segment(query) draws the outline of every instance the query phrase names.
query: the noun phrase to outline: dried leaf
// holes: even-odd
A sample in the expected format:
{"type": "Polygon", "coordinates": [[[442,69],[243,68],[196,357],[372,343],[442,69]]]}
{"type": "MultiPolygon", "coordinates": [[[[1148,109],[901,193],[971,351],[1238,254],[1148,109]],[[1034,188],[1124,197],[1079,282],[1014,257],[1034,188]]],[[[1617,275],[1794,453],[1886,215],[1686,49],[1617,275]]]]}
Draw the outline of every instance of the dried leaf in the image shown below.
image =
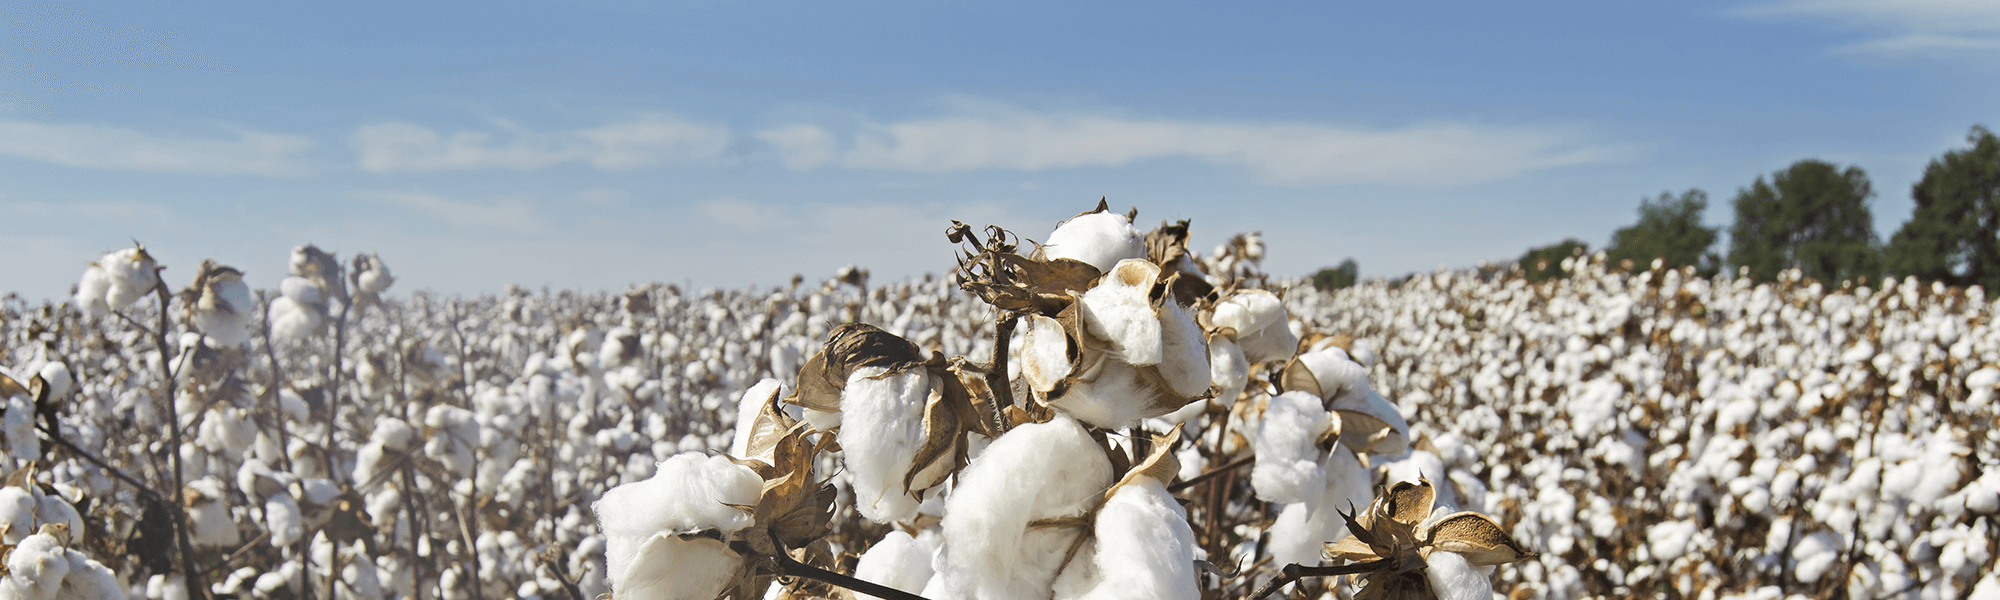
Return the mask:
{"type": "Polygon", "coordinates": [[[1356,562],[1363,562],[1382,558],[1376,554],[1372,547],[1354,535],[1350,535],[1337,542],[1328,543],[1324,545],[1322,555],[1325,560],[1344,560],[1356,562]]]}
{"type": "Polygon", "coordinates": [[[1430,515],[1435,498],[1435,488],[1427,479],[1421,478],[1415,482],[1404,481],[1396,483],[1389,491],[1385,498],[1383,514],[1402,524],[1413,526],[1420,524],[1430,515]]]}
{"type": "Polygon", "coordinates": [[[922,350],[907,340],[865,323],[846,323],[832,331],[822,350],[811,357],[799,373],[799,386],[786,401],[803,407],[830,412],[839,410],[839,401],[848,377],[854,370],[864,367],[882,367],[891,372],[901,372],[925,362],[922,350]]]}
{"type": "Polygon", "coordinates": [[[1470,511],[1465,511],[1448,516],[1431,527],[1427,533],[1433,551],[1444,551],[1455,552],[1465,556],[1472,564],[1480,566],[1503,564],[1539,556],[1520,545],[1502,528],[1488,516],[1470,511]]]}
{"type": "Polygon", "coordinates": [[[1323,399],[1322,388],[1317,378],[1303,362],[1295,357],[1287,363],[1282,372],[1279,386],[1282,391],[1303,391],[1323,399]]]}
{"type": "Polygon", "coordinates": [[[0,401],[15,395],[32,396],[28,388],[12,378],[4,374],[0,374],[0,401]]]}
{"type": "Polygon", "coordinates": [[[1103,493],[1103,498],[1106,502],[1123,487],[1132,483],[1140,477],[1150,477],[1163,485],[1171,483],[1178,477],[1180,466],[1178,457],[1174,451],[1181,439],[1185,423],[1177,424],[1170,432],[1156,436],[1151,440],[1149,453],[1135,464],[1131,465],[1120,480],[1103,493]]]}

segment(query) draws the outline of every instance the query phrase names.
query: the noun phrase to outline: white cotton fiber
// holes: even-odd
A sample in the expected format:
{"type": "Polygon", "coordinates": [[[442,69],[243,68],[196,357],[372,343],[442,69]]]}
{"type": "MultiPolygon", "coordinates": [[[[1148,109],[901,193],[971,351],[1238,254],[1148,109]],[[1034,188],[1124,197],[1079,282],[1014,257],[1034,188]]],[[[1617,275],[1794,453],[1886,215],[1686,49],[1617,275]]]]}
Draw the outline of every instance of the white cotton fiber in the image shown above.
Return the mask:
{"type": "Polygon", "coordinates": [[[1344,444],[1337,444],[1325,460],[1324,467],[1326,485],[1315,504],[1290,504],[1284,508],[1277,522],[1269,529],[1272,555],[1275,561],[1282,563],[1315,564],[1320,560],[1322,544],[1345,538],[1349,533],[1339,512],[1344,511],[1356,514],[1367,507],[1374,498],[1373,477],[1371,470],[1361,464],[1356,454],[1344,444]]]}
{"type": "Polygon", "coordinates": [[[38,526],[36,520],[37,504],[32,494],[23,488],[8,486],[0,489],[0,527],[5,529],[4,542],[9,545],[18,544],[24,539],[35,533],[38,526]]]}
{"type": "Polygon", "coordinates": [[[70,563],[60,542],[50,535],[38,533],[27,537],[12,549],[6,560],[8,587],[19,594],[19,598],[37,600],[54,600],[61,591],[63,579],[69,574],[70,563]]]}
{"type": "Polygon", "coordinates": [[[240,535],[225,499],[225,486],[221,480],[212,476],[187,483],[187,488],[201,495],[203,499],[188,508],[190,539],[196,547],[232,547],[240,543],[240,535]]]}
{"type": "Polygon", "coordinates": [[[1462,555],[1455,552],[1438,551],[1430,554],[1426,559],[1426,576],[1437,600],[1491,600],[1493,596],[1490,577],[1474,566],[1462,555]]]}
{"type": "Polygon", "coordinates": [[[2000,600],[2000,569],[1989,573],[1978,582],[1967,600],[2000,600]]]}
{"type": "Polygon", "coordinates": [[[111,311],[121,310],[151,292],[158,283],[155,261],[141,249],[136,247],[123,249],[107,254],[96,263],[102,269],[109,284],[105,299],[111,311]]]}
{"type": "Polygon", "coordinates": [[[754,424],[773,394],[781,391],[781,384],[777,379],[765,378],[744,392],[739,399],[733,438],[729,454],[734,457],[747,459],[758,458],[749,455],[749,445],[754,429],[754,424]]]}
{"type": "Polygon", "coordinates": [[[75,382],[72,372],[66,364],[61,362],[50,362],[42,365],[37,372],[43,379],[49,390],[48,394],[51,399],[62,399],[75,389],[75,382]]]}
{"type": "Polygon", "coordinates": [[[1064,222],[1051,234],[1043,247],[1047,259],[1068,258],[1091,264],[1102,272],[1111,270],[1120,260],[1146,257],[1143,235],[1124,215],[1102,212],[1077,216],[1064,222]]]}
{"type": "Polygon", "coordinates": [[[1128,427],[1139,420],[1156,416],[1172,410],[1154,410],[1146,401],[1158,392],[1143,383],[1137,368],[1115,360],[1103,360],[1077,377],[1078,381],[1052,403],[1053,408],[1092,426],[1109,429],[1128,427]]]}
{"type": "Polygon", "coordinates": [[[1211,371],[1205,334],[1187,311],[1174,302],[1168,300],[1162,308],[1160,315],[1163,355],[1158,370],[1173,391],[1183,397],[1195,397],[1206,393],[1211,385],[1211,371]]]}
{"type": "Polygon", "coordinates": [[[1322,407],[1319,399],[1303,392],[1288,392],[1269,399],[1253,441],[1256,458],[1252,473],[1252,485],[1259,498],[1267,501],[1287,503],[1316,502],[1325,487],[1325,475],[1321,462],[1325,454],[1317,447],[1317,440],[1329,427],[1332,415],[1322,407]]]}
{"type": "Polygon", "coordinates": [[[269,317],[272,337],[281,340],[300,340],[308,338],[319,329],[323,318],[316,309],[303,305],[288,297],[280,297],[270,302],[269,317]]]}
{"type": "Polygon", "coordinates": [[[29,461],[36,460],[40,455],[40,442],[36,434],[34,425],[35,411],[32,401],[26,395],[16,395],[5,400],[4,431],[6,438],[8,456],[24,465],[29,461]]]}
{"type": "Polygon", "coordinates": [[[1046,600],[1061,561],[1080,529],[1063,527],[1028,528],[1036,519],[1081,516],[1112,482],[1109,462],[1103,451],[1074,420],[1060,416],[1048,423],[1020,425],[994,441],[963,470],[947,503],[943,522],[944,548],[937,561],[947,597],[989,600],[1046,600]]]}
{"type": "MultiPolygon", "coordinates": [[[[928,371],[920,368],[892,374],[882,367],[862,367],[850,373],[840,403],[844,421],[837,435],[852,483],[856,507],[863,516],[878,523],[908,520],[916,515],[919,500],[903,483],[925,441],[924,410],[933,388],[928,371]]],[[[941,477],[919,477],[918,485],[934,482],[941,477]]],[[[946,469],[952,461],[948,458],[936,464],[946,469]]]]}
{"type": "Polygon", "coordinates": [[[750,525],[751,515],[728,504],[751,505],[759,499],[763,482],[755,472],[724,457],[685,452],[660,462],[652,478],[620,485],[609,490],[592,506],[606,539],[607,572],[614,589],[623,594],[663,581],[676,583],[668,587],[682,590],[675,598],[711,598],[718,594],[741,559],[728,556],[724,545],[709,539],[680,540],[672,534],[709,529],[732,533],[750,525]],[[657,571],[632,568],[638,563],[668,567],[657,571]],[[630,591],[623,586],[628,580],[635,586],[630,591]]]}
{"type": "Polygon", "coordinates": [[[892,531],[861,555],[853,573],[856,578],[913,593],[921,592],[934,575],[932,562],[940,537],[934,530],[926,530],[922,535],[914,537],[902,531],[892,531]]]}
{"type": "Polygon", "coordinates": [[[108,275],[99,267],[92,264],[80,278],[73,301],[74,305],[79,311],[92,316],[103,316],[111,310],[106,298],[111,285],[108,275]]]}
{"type": "Polygon", "coordinates": [[[212,301],[217,305],[211,310],[195,310],[192,315],[195,326],[211,340],[212,345],[226,348],[237,347],[249,342],[255,304],[249,287],[241,279],[240,275],[232,271],[224,271],[227,275],[209,281],[214,294],[212,301]]]}
{"type": "Polygon", "coordinates": [[[1101,580],[1083,597],[1088,600],[1194,600],[1201,597],[1194,569],[1195,540],[1185,511],[1157,479],[1141,475],[1115,493],[1096,516],[1094,565],[1101,580]]]}
{"type": "Polygon", "coordinates": [[[72,539],[83,539],[86,534],[82,517],[73,505],[57,494],[37,494],[36,524],[63,523],[67,525],[72,539]]]}
{"type": "Polygon", "coordinates": [[[1161,319],[1151,305],[1148,295],[1158,275],[1158,268],[1145,260],[1133,259],[1121,262],[1101,279],[1097,286],[1085,292],[1078,300],[1079,313],[1090,333],[1108,341],[1115,357],[1131,365],[1142,366],[1158,364],[1162,359],[1161,319]]]}
{"type": "Polygon", "coordinates": [[[302,512],[297,502],[289,493],[279,492],[270,496],[264,504],[265,529],[270,532],[270,540],[273,546],[279,548],[287,547],[303,538],[305,531],[302,512]]]}
{"type": "Polygon", "coordinates": [[[1226,336],[1217,336],[1210,340],[1208,349],[1211,381],[1217,392],[1215,397],[1220,403],[1227,404],[1234,402],[1247,384],[1250,364],[1240,345],[1226,336]]]}
{"type": "MultiPolygon", "coordinates": [[[[107,567],[76,550],[65,550],[65,557],[68,563],[68,574],[63,581],[63,587],[68,589],[57,597],[65,600],[124,600],[126,596],[123,583],[119,577],[107,567]]],[[[72,540],[77,538],[72,534],[72,540]]]]}
{"type": "Polygon", "coordinates": [[[1070,374],[1069,339],[1060,322],[1048,317],[1036,314],[1028,316],[1020,321],[1023,341],[1018,358],[1022,374],[1035,392],[1047,393],[1070,374]]]}
{"type": "Polygon", "coordinates": [[[1840,561],[1841,545],[1834,536],[1824,531],[1816,531],[1800,540],[1792,549],[1792,557],[1795,562],[1794,575],[1799,582],[1810,585],[1818,582],[1840,561]]]}

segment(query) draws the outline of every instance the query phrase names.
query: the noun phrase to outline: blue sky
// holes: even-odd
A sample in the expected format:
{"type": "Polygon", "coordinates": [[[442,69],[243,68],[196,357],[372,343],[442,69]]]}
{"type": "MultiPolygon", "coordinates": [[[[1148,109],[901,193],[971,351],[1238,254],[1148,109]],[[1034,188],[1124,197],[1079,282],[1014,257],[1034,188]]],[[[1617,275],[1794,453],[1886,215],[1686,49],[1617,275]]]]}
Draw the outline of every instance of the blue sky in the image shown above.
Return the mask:
{"type": "Polygon", "coordinates": [[[1101,198],[1140,209],[1141,225],[1186,217],[1202,250],[1239,231],[1262,230],[1270,246],[1269,271],[1302,274],[1353,256],[1371,278],[1515,257],[1528,247],[1575,236],[1601,247],[1645,197],[1697,187],[1710,192],[1709,224],[1727,226],[1736,189],[1804,157],[1862,166],[1874,179],[1877,233],[1886,239],[1910,214],[1909,188],[1930,158],[1961,145],[1972,124],[2000,124],[2000,2],[1833,0],[1662,3],[1056,2],[701,2],[443,3],[97,2],[0,5],[0,206],[10,230],[0,237],[0,289],[39,299],[63,295],[89,261],[134,239],[146,242],[181,287],[204,257],[244,269],[253,287],[276,287],[291,247],[309,242],[340,253],[379,252],[400,277],[397,291],[496,292],[508,283],[614,290],[644,280],[711,286],[779,285],[796,272],[816,280],[851,262],[891,279],[950,267],[947,219],[1002,224],[1032,239],[1101,198]]]}

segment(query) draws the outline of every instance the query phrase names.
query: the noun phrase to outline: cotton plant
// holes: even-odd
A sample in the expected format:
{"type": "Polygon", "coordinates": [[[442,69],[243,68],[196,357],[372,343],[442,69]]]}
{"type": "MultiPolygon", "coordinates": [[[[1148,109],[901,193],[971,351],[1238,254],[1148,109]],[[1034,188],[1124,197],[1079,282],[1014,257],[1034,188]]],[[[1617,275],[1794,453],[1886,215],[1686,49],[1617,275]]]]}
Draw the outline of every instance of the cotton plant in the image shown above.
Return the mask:
{"type": "Polygon", "coordinates": [[[239,348],[250,341],[255,308],[250,289],[243,281],[243,273],[233,268],[216,264],[213,260],[204,260],[199,267],[193,284],[183,293],[193,326],[206,337],[206,342],[213,346],[225,348],[239,348]]]}
{"type": "Polygon", "coordinates": [[[1352,535],[1326,545],[1325,557],[1371,568],[1360,572],[1361,589],[1355,596],[1358,600],[1395,599],[1486,600],[1493,596],[1489,576],[1476,568],[1536,558],[1537,554],[1525,548],[1489,516],[1476,512],[1434,513],[1435,489],[1426,478],[1401,482],[1382,491],[1362,514],[1342,514],[1352,535]]]}
{"type": "Polygon", "coordinates": [[[152,291],[159,284],[158,265],[142,244],[111,252],[91,264],[79,280],[74,296],[74,304],[81,311],[94,317],[123,310],[152,291]]]}

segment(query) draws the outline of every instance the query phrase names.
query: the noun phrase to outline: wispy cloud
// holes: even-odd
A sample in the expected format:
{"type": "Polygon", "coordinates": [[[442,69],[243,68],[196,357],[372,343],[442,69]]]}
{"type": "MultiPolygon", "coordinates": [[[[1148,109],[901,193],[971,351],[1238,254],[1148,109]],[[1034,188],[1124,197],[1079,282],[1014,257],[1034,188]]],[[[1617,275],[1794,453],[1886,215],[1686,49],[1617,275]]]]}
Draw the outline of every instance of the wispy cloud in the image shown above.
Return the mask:
{"type": "Polygon", "coordinates": [[[127,129],[95,125],[55,124],[18,121],[0,121],[0,155],[81,168],[127,171],[281,176],[303,174],[306,170],[300,156],[315,145],[309,138],[239,129],[233,132],[233,139],[212,139],[161,137],[127,129]]]}
{"type": "Polygon", "coordinates": [[[771,229],[782,229],[793,221],[788,216],[787,212],[776,207],[762,205],[738,198],[721,198],[703,202],[696,207],[703,214],[720,223],[751,231],[757,231],[771,229]]]}
{"type": "Polygon", "coordinates": [[[1734,11],[1741,17],[1802,17],[1826,19],[1869,36],[1866,40],[1838,48],[1842,51],[1892,55],[1956,54],[1970,51],[1985,52],[2000,48],[2000,3],[1968,0],[1782,0],[1749,5],[1734,11]]]}
{"type": "Polygon", "coordinates": [[[1618,160],[1630,152],[1625,148],[1592,142],[1572,129],[1492,126],[1461,123],[1434,123],[1387,129],[1352,128],[1310,123],[1151,120],[1073,113],[1051,113],[989,108],[968,110],[951,116],[865,124],[843,148],[825,129],[803,123],[760,132],[758,137],[777,147],[787,166],[802,171],[829,164],[854,168],[930,172],[985,170],[1039,170],[1123,166],[1149,160],[1184,159],[1245,168],[1269,181],[1288,184],[1392,183],[1429,185],[1467,183],[1508,177],[1534,170],[1618,160]]]}
{"type": "Polygon", "coordinates": [[[503,133],[463,131],[446,134],[426,126],[404,122],[376,123],[360,127],[351,140],[362,168],[376,173],[487,169],[532,170],[570,162],[584,162],[602,170],[622,170],[676,163],[710,163],[726,152],[732,135],[727,127],[694,122],[668,113],[644,113],[633,118],[597,127],[550,133],[539,132],[500,122],[503,133]]]}
{"type": "Polygon", "coordinates": [[[530,201],[516,198],[504,198],[488,203],[456,200],[433,194],[403,191],[375,191],[358,193],[359,198],[391,205],[425,214],[458,228],[487,228],[523,231],[537,229],[542,222],[530,201]]]}

